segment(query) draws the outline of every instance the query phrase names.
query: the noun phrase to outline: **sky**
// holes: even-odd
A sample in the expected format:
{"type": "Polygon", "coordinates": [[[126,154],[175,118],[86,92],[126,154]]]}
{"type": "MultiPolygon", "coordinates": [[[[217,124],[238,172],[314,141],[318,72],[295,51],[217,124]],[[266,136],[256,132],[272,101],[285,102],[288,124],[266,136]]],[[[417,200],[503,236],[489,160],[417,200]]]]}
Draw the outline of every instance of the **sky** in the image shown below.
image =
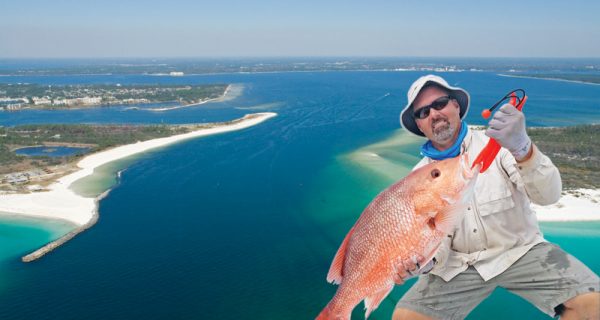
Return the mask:
{"type": "Polygon", "coordinates": [[[481,1],[467,0],[443,1],[439,0],[401,1],[306,0],[302,1],[274,0],[168,0],[106,0],[100,1],[78,0],[0,0],[0,58],[58,58],[149,57],[325,57],[329,56],[360,57],[600,57],[600,0],[539,1],[481,1]]]}

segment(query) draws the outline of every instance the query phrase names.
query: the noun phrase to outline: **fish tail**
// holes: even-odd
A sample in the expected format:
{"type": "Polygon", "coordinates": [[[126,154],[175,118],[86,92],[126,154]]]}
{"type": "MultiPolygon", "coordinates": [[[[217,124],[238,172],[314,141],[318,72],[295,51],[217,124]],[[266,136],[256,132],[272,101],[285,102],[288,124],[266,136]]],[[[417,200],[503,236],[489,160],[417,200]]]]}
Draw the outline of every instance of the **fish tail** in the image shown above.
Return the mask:
{"type": "Polygon", "coordinates": [[[333,319],[330,314],[330,311],[329,306],[326,306],[320,313],[316,318],[315,320],[326,320],[333,319]]]}
{"type": "Polygon", "coordinates": [[[350,314],[340,314],[333,311],[329,304],[321,311],[321,313],[317,316],[316,320],[349,320],[350,318],[350,314]]]}

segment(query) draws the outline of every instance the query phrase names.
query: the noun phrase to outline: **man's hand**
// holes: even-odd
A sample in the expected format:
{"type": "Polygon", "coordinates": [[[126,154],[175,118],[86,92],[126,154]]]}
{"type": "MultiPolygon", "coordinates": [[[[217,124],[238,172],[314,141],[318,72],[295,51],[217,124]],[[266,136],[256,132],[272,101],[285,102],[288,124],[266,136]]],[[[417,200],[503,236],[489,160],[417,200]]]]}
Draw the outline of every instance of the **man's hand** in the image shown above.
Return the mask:
{"type": "Polygon", "coordinates": [[[435,263],[435,257],[423,266],[420,264],[425,262],[424,257],[419,255],[420,256],[414,256],[410,259],[406,260],[400,260],[395,263],[395,270],[394,281],[397,285],[401,285],[407,280],[421,274],[425,274],[429,272],[433,267],[435,263]]]}
{"type": "Polygon", "coordinates": [[[485,133],[488,136],[495,139],[501,146],[509,150],[513,155],[517,161],[523,160],[527,157],[532,146],[531,140],[528,136],[525,129],[525,118],[523,113],[510,104],[504,104],[494,115],[492,119],[489,123],[489,126],[485,133]]]}

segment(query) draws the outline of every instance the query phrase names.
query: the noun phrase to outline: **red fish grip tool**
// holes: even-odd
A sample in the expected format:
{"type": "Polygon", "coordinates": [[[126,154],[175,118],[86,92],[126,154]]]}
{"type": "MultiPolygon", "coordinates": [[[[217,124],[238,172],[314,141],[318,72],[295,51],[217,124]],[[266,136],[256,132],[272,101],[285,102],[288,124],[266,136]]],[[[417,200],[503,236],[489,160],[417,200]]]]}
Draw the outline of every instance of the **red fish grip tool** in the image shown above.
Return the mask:
{"type": "MultiPolygon", "coordinates": [[[[473,169],[477,164],[481,164],[480,173],[486,171],[494,160],[501,147],[495,139],[490,138],[489,142],[482,150],[474,161],[472,167],[473,169]]],[[[510,104],[516,107],[517,110],[521,111],[527,99],[524,89],[517,89],[508,93],[491,107],[482,111],[482,117],[487,120],[491,115],[492,111],[495,109],[506,100],[509,99],[510,104]]]]}

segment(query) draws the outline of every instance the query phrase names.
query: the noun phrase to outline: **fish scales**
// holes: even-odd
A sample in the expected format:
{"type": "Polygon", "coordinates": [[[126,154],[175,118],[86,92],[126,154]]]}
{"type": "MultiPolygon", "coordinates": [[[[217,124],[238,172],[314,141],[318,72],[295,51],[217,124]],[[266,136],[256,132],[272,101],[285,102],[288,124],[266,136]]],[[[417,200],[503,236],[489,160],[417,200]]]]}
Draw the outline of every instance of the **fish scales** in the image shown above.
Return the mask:
{"type": "Polygon", "coordinates": [[[365,209],[342,243],[333,261],[327,277],[329,281],[340,285],[332,299],[316,319],[349,319],[353,308],[364,299],[366,310],[366,318],[391,291],[399,276],[407,275],[406,271],[425,264],[432,259],[444,237],[453,231],[464,215],[464,208],[470,198],[477,175],[478,168],[470,169],[467,155],[432,163],[414,171],[406,177],[380,193],[365,209]]]}

